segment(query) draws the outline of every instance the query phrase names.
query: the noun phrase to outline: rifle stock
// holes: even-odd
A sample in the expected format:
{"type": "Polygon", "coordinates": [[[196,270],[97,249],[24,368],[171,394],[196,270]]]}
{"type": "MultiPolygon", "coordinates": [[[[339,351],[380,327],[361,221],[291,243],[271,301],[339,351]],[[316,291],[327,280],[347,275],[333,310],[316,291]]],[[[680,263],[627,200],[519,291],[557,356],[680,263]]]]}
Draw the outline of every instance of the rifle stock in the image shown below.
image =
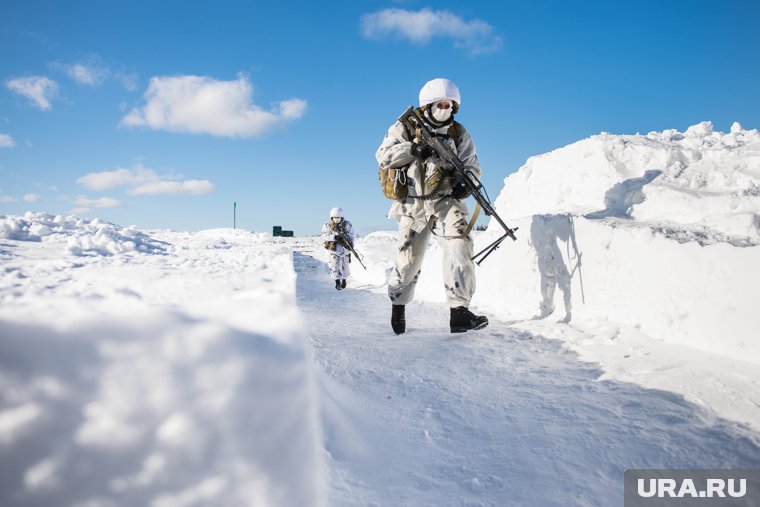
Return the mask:
{"type": "Polygon", "coordinates": [[[478,265],[494,251],[508,237],[515,241],[517,239],[514,233],[518,228],[510,228],[496,212],[486,195],[484,195],[484,188],[476,176],[471,172],[451,149],[438,137],[434,134],[414,107],[410,106],[398,119],[410,132],[414,132],[417,140],[429,146],[444,163],[459,174],[463,182],[486,215],[494,218],[505,231],[503,235],[472,257],[478,265]]]}

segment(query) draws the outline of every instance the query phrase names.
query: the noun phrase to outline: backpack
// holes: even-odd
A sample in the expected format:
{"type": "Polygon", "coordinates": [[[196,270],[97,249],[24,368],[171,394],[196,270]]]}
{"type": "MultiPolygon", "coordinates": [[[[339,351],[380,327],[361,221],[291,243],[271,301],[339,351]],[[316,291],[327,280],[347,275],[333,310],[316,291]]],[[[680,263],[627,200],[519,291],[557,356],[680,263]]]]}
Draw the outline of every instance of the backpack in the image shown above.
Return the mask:
{"type": "MultiPolygon", "coordinates": [[[[410,166],[405,166],[398,168],[379,168],[379,178],[384,195],[389,199],[396,200],[401,200],[406,198],[408,194],[407,177],[407,171],[410,166]]],[[[456,145],[461,131],[460,124],[454,120],[449,127],[447,132],[448,136],[452,138],[456,145]]],[[[411,133],[409,137],[413,137],[411,133]]]]}

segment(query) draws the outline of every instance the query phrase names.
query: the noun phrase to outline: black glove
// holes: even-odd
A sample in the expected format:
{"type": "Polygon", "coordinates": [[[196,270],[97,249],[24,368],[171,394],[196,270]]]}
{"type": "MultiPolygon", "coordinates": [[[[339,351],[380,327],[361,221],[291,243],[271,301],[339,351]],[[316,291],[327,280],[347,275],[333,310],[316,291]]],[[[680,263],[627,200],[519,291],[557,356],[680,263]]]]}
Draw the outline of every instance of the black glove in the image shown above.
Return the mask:
{"type": "Polygon", "coordinates": [[[423,159],[423,160],[429,158],[433,154],[433,150],[426,144],[422,144],[412,143],[411,150],[411,154],[418,158],[423,159]]]}
{"type": "Polygon", "coordinates": [[[452,197],[456,199],[465,199],[471,195],[470,189],[466,186],[464,182],[461,181],[456,183],[452,187],[452,197]]]}

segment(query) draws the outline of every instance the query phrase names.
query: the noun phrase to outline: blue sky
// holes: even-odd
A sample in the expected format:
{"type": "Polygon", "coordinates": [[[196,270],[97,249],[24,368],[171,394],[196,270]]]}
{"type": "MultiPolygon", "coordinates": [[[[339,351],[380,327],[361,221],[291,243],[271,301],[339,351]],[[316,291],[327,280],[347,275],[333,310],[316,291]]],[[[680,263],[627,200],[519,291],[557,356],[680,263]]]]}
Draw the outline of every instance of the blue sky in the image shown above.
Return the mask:
{"type": "Polygon", "coordinates": [[[493,199],[499,194],[504,178],[532,157],[603,131],[622,134],[679,129],[707,120],[724,132],[737,120],[746,128],[760,128],[760,34],[760,2],[745,0],[727,2],[696,0],[617,2],[604,1],[468,2],[365,1],[335,2],[133,2],[0,0],[0,214],[20,214],[29,210],[103,218],[125,226],[195,230],[231,226],[233,202],[237,202],[237,226],[257,231],[271,231],[272,224],[294,230],[297,235],[316,234],[332,206],[341,206],[360,232],[395,229],[395,223],[384,218],[389,204],[380,191],[374,154],[387,128],[406,106],[416,102],[419,89],[429,78],[446,77],[457,83],[463,95],[459,119],[474,136],[485,175],[483,180],[493,199]]]}

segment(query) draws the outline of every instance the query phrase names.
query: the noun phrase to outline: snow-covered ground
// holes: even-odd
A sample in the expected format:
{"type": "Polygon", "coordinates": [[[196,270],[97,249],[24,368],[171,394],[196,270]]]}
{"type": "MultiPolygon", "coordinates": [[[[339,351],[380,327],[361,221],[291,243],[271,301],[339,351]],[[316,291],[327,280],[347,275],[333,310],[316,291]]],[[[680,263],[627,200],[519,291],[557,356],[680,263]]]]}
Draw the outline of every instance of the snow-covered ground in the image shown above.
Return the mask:
{"type": "MultiPolygon", "coordinates": [[[[32,213],[0,219],[0,506],[372,505],[621,506],[624,468],[760,468],[760,313],[754,311],[760,273],[760,133],[735,126],[725,135],[704,122],[683,133],[672,131],[631,136],[599,135],[532,159],[505,181],[496,209],[517,230],[518,242],[508,240],[478,268],[478,289],[472,308],[489,315],[491,326],[478,332],[450,335],[441,279],[440,252],[433,241],[425,261],[415,301],[407,310],[408,334],[396,337],[389,328],[390,306],[384,290],[396,248],[393,231],[372,233],[356,243],[368,270],[353,262],[347,291],[335,291],[324,266],[325,255],[316,238],[273,239],[269,235],[226,229],[186,233],[136,230],[96,220],[32,213]]],[[[499,235],[497,223],[475,237],[483,247],[499,235]]]]}
{"type": "Polygon", "coordinates": [[[0,248],[0,462],[0,504],[4,506],[137,505],[164,507],[199,505],[315,505],[321,502],[324,486],[318,412],[311,349],[295,299],[295,279],[289,247],[273,242],[265,235],[226,229],[196,233],[142,232],[96,221],[28,213],[25,217],[2,217],[0,248]]]}

